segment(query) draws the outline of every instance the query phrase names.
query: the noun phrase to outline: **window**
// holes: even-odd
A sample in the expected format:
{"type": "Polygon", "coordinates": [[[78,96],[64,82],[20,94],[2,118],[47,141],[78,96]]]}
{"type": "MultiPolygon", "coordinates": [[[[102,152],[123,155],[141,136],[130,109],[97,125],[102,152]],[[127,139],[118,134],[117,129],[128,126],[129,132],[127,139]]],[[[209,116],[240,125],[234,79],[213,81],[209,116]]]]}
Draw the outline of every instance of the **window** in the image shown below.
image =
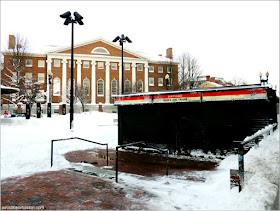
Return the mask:
{"type": "Polygon", "coordinates": [[[90,94],[90,80],[87,78],[86,77],[83,81],[83,86],[86,91],[86,95],[89,96],[90,94]]]}
{"type": "Polygon", "coordinates": [[[45,67],[45,60],[38,60],[38,67],[45,67]]]}
{"type": "Polygon", "coordinates": [[[158,68],[158,73],[163,73],[163,68],[164,67],[160,66],[158,68]]]}
{"type": "Polygon", "coordinates": [[[111,83],[111,89],[112,95],[117,95],[117,80],[113,79],[111,83]]]}
{"type": "Polygon", "coordinates": [[[28,67],[32,67],[33,61],[32,59],[26,59],[26,63],[25,66],[28,67]]]}
{"type": "MultiPolygon", "coordinates": [[[[71,78],[68,79],[68,82],[67,93],[69,97],[71,93],[70,94],[71,86],[71,78]]],[[[75,95],[75,79],[73,79],[73,95],[75,95]]]]}
{"type": "Polygon", "coordinates": [[[104,69],[104,62],[97,62],[98,66],[98,69],[104,69]]]}
{"type": "Polygon", "coordinates": [[[137,83],[137,92],[143,92],[143,83],[140,79],[137,83]]]}
{"type": "Polygon", "coordinates": [[[90,64],[89,61],[83,61],[83,68],[89,68],[90,64]]]}
{"type": "Polygon", "coordinates": [[[172,71],[172,67],[167,67],[167,73],[171,73],[172,71]]]}
{"type": "Polygon", "coordinates": [[[154,77],[149,77],[149,86],[154,86],[154,77]]]}
{"type": "Polygon", "coordinates": [[[38,82],[43,83],[45,82],[45,74],[43,73],[38,73],[38,82]]]}
{"type": "Polygon", "coordinates": [[[125,71],[126,70],[130,70],[130,64],[129,63],[125,63],[124,66],[125,71]]]}
{"type": "Polygon", "coordinates": [[[125,80],[124,85],[124,93],[130,93],[131,92],[131,88],[130,81],[129,80],[125,80]]]}
{"type": "Polygon", "coordinates": [[[60,80],[57,76],[55,79],[54,77],[53,84],[53,96],[60,96],[60,80]]]}
{"type": "Polygon", "coordinates": [[[25,73],[25,82],[32,82],[32,73],[25,73]]]}
{"type": "MultiPolygon", "coordinates": [[[[68,60],[68,67],[71,68],[71,60],[68,60]]],[[[73,61],[73,68],[75,68],[75,61],[73,61]]]]}
{"type": "Polygon", "coordinates": [[[106,48],[102,47],[97,47],[93,49],[91,53],[100,54],[110,54],[108,50],[106,48]]]}
{"type": "Polygon", "coordinates": [[[111,63],[111,69],[113,70],[117,70],[117,63],[111,63]]]}
{"type": "Polygon", "coordinates": [[[54,59],[54,67],[60,67],[60,63],[61,61],[56,59],[55,61],[54,59]]]}
{"type": "Polygon", "coordinates": [[[97,90],[97,95],[100,96],[104,96],[104,81],[101,79],[99,79],[97,83],[97,87],[98,85],[97,90]]]}
{"type": "Polygon", "coordinates": [[[149,72],[154,72],[154,66],[149,66],[149,72]]]}
{"type": "Polygon", "coordinates": [[[158,86],[163,86],[163,78],[158,78],[158,86]]]}
{"type": "Polygon", "coordinates": [[[13,59],[13,66],[19,66],[19,59],[13,59]]]}
{"type": "Polygon", "coordinates": [[[139,71],[143,71],[143,64],[137,64],[137,70],[139,71]]]}

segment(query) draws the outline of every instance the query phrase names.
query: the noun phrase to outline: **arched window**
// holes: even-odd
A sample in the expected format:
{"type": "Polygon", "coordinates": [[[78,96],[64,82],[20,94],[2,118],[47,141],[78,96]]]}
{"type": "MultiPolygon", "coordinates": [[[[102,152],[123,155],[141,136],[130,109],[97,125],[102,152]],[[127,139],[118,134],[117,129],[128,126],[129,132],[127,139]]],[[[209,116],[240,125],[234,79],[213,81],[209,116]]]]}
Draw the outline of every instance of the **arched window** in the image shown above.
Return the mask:
{"type": "Polygon", "coordinates": [[[130,93],[131,91],[131,85],[129,80],[125,80],[124,85],[124,93],[130,93]]]}
{"type": "Polygon", "coordinates": [[[86,77],[83,81],[83,87],[85,88],[87,96],[91,95],[90,94],[90,80],[87,78],[86,77]]]}
{"type": "Polygon", "coordinates": [[[100,96],[104,96],[104,81],[101,79],[100,78],[97,82],[97,95],[100,96]]]}
{"type": "Polygon", "coordinates": [[[137,83],[137,92],[143,92],[143,83],[140,79],[137,83]]]}
{"type": "Polygon", "coordinates": [[[117,80],[113,79],[111,82],[111,91],[112,95],[117,95],[117,80]]]}
{"type": "MultiPolygon", "coordinates": [[[[69,78],[68,81],[67,92],[68,96],[70,96],[71,84],[71,78],[69,78]]],[[[73,88],[74,90],[73,95],[75,95],[75,79],[73,79],[73,88]]]]}
{"type": "Polygon", "coordinates": [[[106,48],[102,47],[97,47],[93,49],[91,53],[100,54],[110,54],[108,50],[106,48]]]}
{"type": "Polygon", "coordinates": [[[56,77],[55,79],[54,77],[53,84],[53,96],[60,96],[60,78],[56,77]]]}

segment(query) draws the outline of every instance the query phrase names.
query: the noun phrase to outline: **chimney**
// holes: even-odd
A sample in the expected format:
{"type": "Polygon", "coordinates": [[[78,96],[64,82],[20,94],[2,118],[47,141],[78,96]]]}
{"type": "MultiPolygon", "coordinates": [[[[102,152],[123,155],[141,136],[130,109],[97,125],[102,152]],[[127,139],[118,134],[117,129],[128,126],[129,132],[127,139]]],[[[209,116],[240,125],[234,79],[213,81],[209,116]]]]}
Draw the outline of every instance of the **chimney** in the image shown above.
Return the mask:
{"type": "Polygon", "coordinates": [[[173,57],[172,52],[172,48],[168,48],[166,51],[166,57],[170,59],[174,58],[173,57]]]}
{"type": "Polygon", "coordinates": [[[9,49],[14,49],[15,47],[15,36],[13,35],[9,35],[9,49]]]}

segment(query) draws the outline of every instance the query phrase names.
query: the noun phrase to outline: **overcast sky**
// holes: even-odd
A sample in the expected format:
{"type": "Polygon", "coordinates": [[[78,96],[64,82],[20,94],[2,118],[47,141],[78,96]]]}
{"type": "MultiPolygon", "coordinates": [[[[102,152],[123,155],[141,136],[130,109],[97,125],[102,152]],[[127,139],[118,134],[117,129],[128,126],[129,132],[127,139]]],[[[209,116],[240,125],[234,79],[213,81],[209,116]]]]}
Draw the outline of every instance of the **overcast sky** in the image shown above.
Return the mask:
{"type": "Polygon", "coordinates": [[[267,71],[270,73],[269,80],[273,85],[277,84],[277,92],[279,87],[279,1],[101,1],[5,1],[1,0],[1,52],[6,48],[9,34],[20,34],[28,38],[33,53],[41,53],[53,49],[49,46],[61,47],[71,45],[71,27],[63,25],[64,20],[58,16],[67,11],[72,12],[76,11],[84,17],[82,26],[75,24],[74,42],[77,43],[101,37],[112,41],[116,36],[123,34],[129,37],[134,43],[125,43],[125,47],[134,51],[139,51],[157,55],[161,53],[165,55],[165,49],[172,47],[174,56],[179,56],[183,52],[187,52],[197,58],[204,75],[222,77],[226,80],[231,80],[235,77],[241,77],[248,83],[259,83],[259,71],[264,75],[267,71]]]}

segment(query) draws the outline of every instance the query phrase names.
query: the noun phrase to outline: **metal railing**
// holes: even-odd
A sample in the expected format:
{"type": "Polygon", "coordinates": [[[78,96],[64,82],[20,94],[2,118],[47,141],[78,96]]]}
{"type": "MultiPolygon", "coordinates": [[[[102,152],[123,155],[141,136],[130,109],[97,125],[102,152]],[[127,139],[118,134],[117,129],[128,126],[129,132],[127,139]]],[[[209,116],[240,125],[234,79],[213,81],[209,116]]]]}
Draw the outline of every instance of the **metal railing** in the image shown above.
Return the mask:
{"type": "Polygon", "coordinates": [[[169,155],[168,149],[164,149],[153,146],[143,142],[137,142],[133,143],[120,145],[116,147],[116,175],[115,180],[116,178],[116,183],[118,183],[118,149],[121,148],[131,147],[134,146],[134,147],[138,147],[139,152],[140,151],[144,149],[143,146],[153,149],[155,149],[159,151],[160,152],[165,152],[166,156],[166,176],[168,176],[168,153],[169,155]]]}
{"type": "Polygon", "coordinates": [[[58,139],[51,140],[51,168],[53,164],[53,142],[57,141],[61,141],[70,140],[76,139],[92,143],[100,145],[106,145],[107,161],[107,167],[108,165],[108,143],[104,144],[105,143],[100,143],[96,142],[81,138],[77,137],[70,137],[72,138],[58,139]]]}
{"type": "Polygon", "coordinates": [[[246,138],[241,142],[240,143],[238,149],[238,159],[239,165],[238,169],[239,183],[239,193],[244,187],[244,180],[245,176],[244,165],[244,156],[248,151],[251,147],[258,145],[261,140],[261,136],[264,136],[265,134],[270,135],[270,131],[273,130],[273,131],[276,130],[278,124],[277,123],[273,123],[275,124],[270,125],[263,129],[257,132],[251,136],[246,138]],[[245,153],[245,149],[247,150],[245,153]]]}

